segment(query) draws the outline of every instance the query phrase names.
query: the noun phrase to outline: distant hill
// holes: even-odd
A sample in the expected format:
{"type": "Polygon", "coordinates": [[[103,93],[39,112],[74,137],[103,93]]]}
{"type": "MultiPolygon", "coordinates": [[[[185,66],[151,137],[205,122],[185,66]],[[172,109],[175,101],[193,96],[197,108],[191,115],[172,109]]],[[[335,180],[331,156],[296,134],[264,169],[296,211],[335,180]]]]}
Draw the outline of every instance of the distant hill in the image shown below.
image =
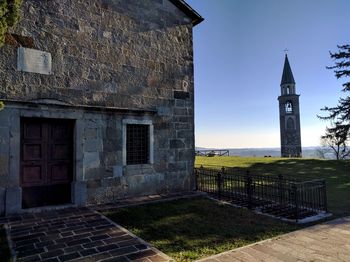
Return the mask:
{"type": "MultiPolygon", "coordinates": [[[[262,157],[267,156],[276,157],[280,157],[280,148],[210,148],[196,147],[196,150],[216,150],[220,149],[229,150],[230,157],[231,156],[253,157],[262,157]]],[[[313,158],[317,157],[317,152],[316,154],[317,147],[303,147],[302,149],[302,153],[303,157],[308,158],[313,158]]]]}

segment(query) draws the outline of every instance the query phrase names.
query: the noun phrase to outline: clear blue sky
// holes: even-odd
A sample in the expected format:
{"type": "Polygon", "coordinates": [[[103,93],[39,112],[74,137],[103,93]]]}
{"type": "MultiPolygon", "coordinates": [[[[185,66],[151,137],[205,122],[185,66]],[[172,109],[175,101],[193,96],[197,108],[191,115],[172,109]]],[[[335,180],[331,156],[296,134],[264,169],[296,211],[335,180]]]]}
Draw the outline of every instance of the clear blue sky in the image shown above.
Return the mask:
{"type": "Polygon", "coordinates": [[[326,105],[331,106],[336,105],[341,92],[341,81],[336,79],[332,71],[325,68],[333,64],[328,51],[337,51],[336,44],[350,44],[350,0],[186,0],[189,4],[205,18],[204,22],[194,28],[195,84],[196,146],[223,148],[240,147],[280,147],[278,105],[277,98],[279,94],[284,58],[284,49],[289,48],[288,55],[296,83],[297,93],[301,94],[300,98],[302,141],[302,146],[317,146],[327,123],[318,119],[316,115],[321,113],[319,109],[326,105]]]}

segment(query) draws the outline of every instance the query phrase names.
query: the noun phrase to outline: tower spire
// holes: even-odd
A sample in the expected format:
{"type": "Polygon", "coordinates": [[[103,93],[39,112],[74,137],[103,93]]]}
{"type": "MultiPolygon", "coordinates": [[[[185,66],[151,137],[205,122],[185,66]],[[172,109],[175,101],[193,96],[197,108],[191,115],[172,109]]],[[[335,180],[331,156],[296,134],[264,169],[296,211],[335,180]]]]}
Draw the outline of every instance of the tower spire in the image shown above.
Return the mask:
{"type": "Polygon", "coordinates": [[[285,59],[283,72],[281,81],[281,85],[288,84],[295,84],[295,82],[291,68],[289,62],[287,54],[285,54],[285,59]]]}

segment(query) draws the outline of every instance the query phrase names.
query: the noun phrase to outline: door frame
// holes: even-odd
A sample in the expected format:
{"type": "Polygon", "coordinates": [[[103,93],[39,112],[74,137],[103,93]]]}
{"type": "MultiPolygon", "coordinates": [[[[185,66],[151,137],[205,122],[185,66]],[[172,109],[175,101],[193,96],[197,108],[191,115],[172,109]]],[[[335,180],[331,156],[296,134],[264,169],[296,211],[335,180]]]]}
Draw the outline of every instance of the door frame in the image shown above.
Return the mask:
{"type": "MultiPolygon", "coordinates": [[[[87,202],[87,187],[84,175],[84,168],[83,164],[84,152],[83,144],[84,134],[84,129],[86,125],[85,114],[90,113],[103,114],[84,109],[76,108],[68,108],[60,106],[60,104],[50,100],[43,103],[32,104],[28,105],[26,102],[16,101],[8,101],[6,109],[1,113],[10,119],[8,127],[9,134],[13,134],[9,138],[9,172],[8,183],[5,187],[5,200],[4,207],[6,215],[10,215],[25,212],[32,212],[32,209],[22,209],[22,189],[20,186],[20,153],[21,149],[20,138],[21,118],[40,118],[65,119],[75,121],[74,130],[74,136],[73,175],[73,181],[71,189],[72,195],[72,206],[85,206],[87,202]]],[[[48,209],[44,207],[39,210],[48,209]]],[[[50,209],[58,207],[50,207],[50,209]]]]}

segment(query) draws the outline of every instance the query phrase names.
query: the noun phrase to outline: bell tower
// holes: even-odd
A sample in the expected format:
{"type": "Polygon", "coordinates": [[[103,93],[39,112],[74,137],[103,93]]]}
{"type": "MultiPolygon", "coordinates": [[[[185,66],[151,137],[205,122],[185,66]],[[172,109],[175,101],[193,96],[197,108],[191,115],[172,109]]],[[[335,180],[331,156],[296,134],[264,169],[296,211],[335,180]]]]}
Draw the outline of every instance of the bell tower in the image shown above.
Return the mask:
{"type": "Polygon", "coordinates": [[[296,92],[295,83],[292,71],[289,62],[287,54],[286,53],[281,83],[280,85],[281,89],[281,94],[278,98],[279,104],[280,126],[281,152],[281,157],[301,157],[302,155],[301,143],[300,122],[299,95],[296,92]]]}

